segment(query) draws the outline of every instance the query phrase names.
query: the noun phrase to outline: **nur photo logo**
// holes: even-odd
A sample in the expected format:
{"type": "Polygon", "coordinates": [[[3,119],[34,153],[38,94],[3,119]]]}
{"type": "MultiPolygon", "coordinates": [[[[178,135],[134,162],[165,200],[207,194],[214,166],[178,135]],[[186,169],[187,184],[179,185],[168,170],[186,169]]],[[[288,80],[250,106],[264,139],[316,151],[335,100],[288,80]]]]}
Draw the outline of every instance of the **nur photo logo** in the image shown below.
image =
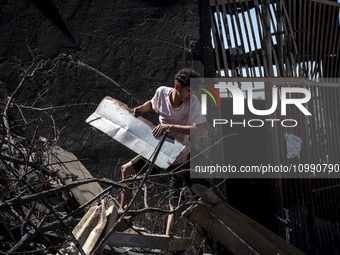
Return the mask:
{"type": "MultiPolygon", "coordinates": [[[[305,116],[310,116],[312,115],[307,106],[311,98],[311,93],[306,87],[300,86],[294,86],[294,84],[284,84],[276,85],[275,81],[266,87],[266,102],[265,107],[258,107],[254,99],[254,94],[258,89],[248,85],[252,82],[241,82],[224,81],[218,78],[212,79],[203,79],[194,81],[195,87],[205,92],[201,94],[201,115],[207,115],[209,113],[213,129],[218,125],[224,125],[228,124],[231,127],[238,125],[245,127],[252,127],[256,128],[263,127],[267,122],[273,128],[276,123],[280,123],[282,127],[294,127],[298,125],[298,119],[293,116],[288,117],[288,109],[296,109],[305,116]],[[217,114],[213,111],[208,111],[208,107],[221,107],[219,116],[212,116],[217,114]],[[214,106],[208,103],[208,95],[214,103],[214,106]],[[223,101],[227,102],[231,102],[232,106],[229,103],[224,106],[223,101]],[[232,115],[229,114],[231,106],[232,108],[232,115]],[[239,121],[239,116],[245,117],[239,121]],[[224,118],[229,116],[229,119],[224,118]],[[237,118],[238,120],[234,119],[233,117],[237,118]]],[[[267,82],[256,81],[257,84],[261,83],[264,89],[267,82]]],[[[265,89],[262,90],[264,95],[265,89]]]]}
{"type": "Polygon", "coordinates": [[[219,102],[222,107],[222,101],[220,96],[218,92],[211,86],[205,83],[198,83],[199,87],[199,89],[205,92],[206,94],[202,94],[201,97],[201,106],[202,104],[201,113],[203,115],[207,115],[207,93],[210,97],[211,97],[216,107],[217,105],[217,103],[214,96],[215,95],[219,101],[219,102]],[[211,90],[212,92],[212,93],[210,92],[211,90]],[[212,94],[213,92],[214,94],[214,95],[212,94]]]}

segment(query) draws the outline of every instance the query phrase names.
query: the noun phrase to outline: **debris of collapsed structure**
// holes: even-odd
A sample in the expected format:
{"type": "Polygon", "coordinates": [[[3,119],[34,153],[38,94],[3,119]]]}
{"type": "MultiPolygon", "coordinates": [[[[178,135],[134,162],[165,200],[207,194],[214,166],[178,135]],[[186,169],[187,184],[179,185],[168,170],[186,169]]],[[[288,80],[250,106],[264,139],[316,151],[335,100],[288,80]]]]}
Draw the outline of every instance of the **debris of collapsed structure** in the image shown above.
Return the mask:
{"type": "Polygon", "coordinates": [[[79,238],[72,234],[72,228],[78,223],[87,207],[98,199],[105,196],[112,187],[123,187],[119,184],[108,180],[100,180],[92,177],[79,161],[70,153],[65,151],[58,147],[47,147],[36,150],[31,147],[25,147],[17,136],[7,140],[6,136],[2,141],[0,163],[1,177],[0,181],[2,190],[0,207],[1,233],[1,245],[0,250],[9,254],[17,252],[31,252],[56,254],[62,242],[69,240],[77,247],[77,253],[85,254],[79,242],[79,238]],[[97,182],[103,182],[110,184],[110,188],[103,190],[97,182]]]}
{"type": "MultiPolygon", "coordinates": [[[[12,101],[11,97],[4,105],[0,122],[0,186],[1,190],[0,213],[0,253],[11,254],[29,253],[40,254],[121,254],[127,251],[116,247],[137,247],[146,249],[153,254],[165,250],[173,251],[186,250],[193,244],[189,239],[170,236],[148,234],[143,230],[137,233],[127,233],[115,232],[116,228],[123,223],[123,216],[154,212],[166,214],[175,212],[147,206],[147,200],[143,209],[129,210],[129,207],[119,213],[114,200],[109,195],[110,190],[126,188],[123,184],[111,180],[94,178],[73,154],[64,150],[56,145],[57,138],[45,139],[37,134],[37,128],[29,138],[12,127],[7,113],[12,101]],[[108,187],[104,189],[99,184],[104,184],[108,187]]],[[[235,211],[218,200],[207,201],[196,188],[192,189],[201,197],[203,201],[188,200],[180,205],[176,210],[185,209],[194,204],[195,206],[187,210],[186,214],[191,221],[196,222],[213,234],[227,249],[237,254],[242,254],[233,249],[233,244],[241,242],[230,235],[237,228],[226,219],[217,217],[225,212],[216,213],[216,203],[226,207],[229,215],[234,217],[235,211]],[[220,234],[215,235],[216,230],[210,225],[211,221],[206,220],[207,226],[201,223],[205,221],[204,215],[199,211],[202,206],[208,211],[209,219],[213,219],[215,223],[223,222],[220,234]]],[[[154,178],[146,174],[130,181],[140,183],[132,201],[136,198],[147,178],[154,178]]],[[[251,220],[237,212],[238,217],[250,225],[251,220]]],[[[242,236],[248,233],[238,233],[242,240],[248,240],[242,236]]],[[[280,251],[289,248],[280,246],[280,251]]],[[[137,254],[138,250],[134,251],[128,254],[137,254]]],[[[162,147],[155,146],[156,152],[162,147]]],[[[165,137],[159,142],[164,142],[165,137]]],[[[168,176],[174,173],[167,173],[168,176]]]]}
{"type": "Polygon", "coordinates": [[[118,216],[118,210],[111,200],[104,198],[113,187],[119,188],[124,186],[109,180],[93,178],[80,162],[76,159],[72,153],[63,150],[56,146],[39,154],[40,159],[35,152],[26,163],[25,161],[27,149],[23,149],[14,153],[17,157],[8,155],[8,145],[3,145],[1,156],[1,183],[3,191],[0,206],[1,226],[3,235],[1,251],[10,254],[16,252],[34,252],[42,254],[90,254],[95,250],[97,255],[103,253],[106,242],[112,254],[120,254],[115,247],[124,245],[134,247],[153,248],[175,250],[187,248],[190,244],[187,240],[164,236],[147,236],[136,241],[136,234],[118,233],[111,235],[107,241],[102,242],[104,237],[111,232],[118,216]],[[111,185],[108,189],[103,190],[98,183],[103,183],[111,185]],[[101,200],[100,205],[96,205],[95,200],[101,200]],[[90,204],[95,204],[88,211],[87,209],[90,204]]]}
{"type": "Polygon", "coordinates": [[[218,240],[230,251],[234,254],[286,254],[303,255],[304,253],[258,223],[230,206],[219,199],[215,193],[204,186],[198,184],[194,184],[191,189],[201,198],[202,204],[195,205],[190,208],[184,213],[186,217],[203,227],[209,232],[218,240]]]}
{"type": "MultiPolygon", "coordinates": [[[[6,102],[1,105],[2,110],[0,126],[0,184],[1,191],[0,212],[0,253],[11,254],[23,253],[48,254],[101,254],[105,249],[109,249],[109,254],[119,254],[125,252],[115,248],[124,244],[133,247],[140,247],[152,249],[171,250],[185,249],[191,244],[182,239],[166,236],[149,235],[145,238],[139,238],[136,243],[136,234],[122,233],[116,233],[112,235],[114,227],[119,226],[118,218],[118,210],[109,194],[110,190],[124,188],[123,184],[106,179],[94,178],[73,154],[57,146],[58,132],[53,125],[51,134],[57,135],[49,139],[41,137],[37,126],[33,128],[27,126],[19,131],[15,128],[16,121],[9,117],[9,109],[14,106],[21,111],[20,106],[12,103],[13,95],[6,102]],[[35,130],[31,136],[26,136],[23,129],[35,130]],[[104,190],[99,184],[103,184],[108,187],[104,190]]],[[[143,208],[147,210],[123,212],[119,215],[136,214],[154,211],[165,213],[172,213],[158,208],[143,208]]]]}
{"type": "MultiPolygon", "coordinates": [[[[109,193],[113,189],[119,192],[124,185],[107,179],[94,178],[73,154],[57,146],[60,134],[52,114],[55,108],[62,109],[71,106],[47,107],[40,108],[35,105],[40,98],[34,99],[32,103],[28,102],[22,103],[15,99],[19,91],[21,92],[28,77],[33,78],[35,72],[43,69],[43,60],[38,63],[34,62],[21,75],[22,79],[17,87],[8,98],[1,98],[0,105],[0,186],[1,190],[0,203],[0,253],[9,254],[69,254],[70,250],[78,254],[100,254],[107,249],[110,254],[119,254],[127,252],[117,247],[124,245],[154,249],[170,250],[185,249],[190,244],[179,238],[165,236],[149,235],[143,230],[139,234],[147,235],[147,239],[139,238],[136,243],[136,235],[131,233],[113,233],[116,226],[123,225],[123,221],[117,221],[117,215],[138,215],[154,211],[165,214],[173,212],[154,207],[148,207],[141,209],[118,213],[118,208],[112,204],[116,203],[109,193]],[[88,223],[97,226],[100,218],[102,223],[100,228],[95,228],[86,235],[80,231],[85,219],[92,208],[101,208],[101,217],[92,217],[88,223]],[[98,229],[102,229],[102,236],[96,237],[98,241],[83,241],[90,238],[98,229]],[[105,190],[99,185],[105,185],[105,190]]],[[[142,178],[136,178],[133,182],[138,182],[142,178]]]]}

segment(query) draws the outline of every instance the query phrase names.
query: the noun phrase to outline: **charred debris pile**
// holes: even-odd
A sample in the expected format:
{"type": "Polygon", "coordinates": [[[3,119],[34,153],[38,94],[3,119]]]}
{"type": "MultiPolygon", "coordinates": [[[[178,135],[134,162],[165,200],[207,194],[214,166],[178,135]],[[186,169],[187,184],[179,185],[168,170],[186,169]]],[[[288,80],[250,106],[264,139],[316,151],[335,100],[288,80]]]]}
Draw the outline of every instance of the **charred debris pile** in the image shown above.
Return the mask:
{"type": "MultiPolygon", "coordinates": [[[[94,178],[73,154],[61,148],[58,143],[61,136],[61,130],[57,128],[52,112],[57,108],[78,107],[76,105],[37,107],[36,102],[42,97],[42,93],[30,102],[19,103],[20,93],[25,93],[28,83],[32,81],[37,73],[50,73],[57,69],[59,63],[64,60],[56,59],[46,69],[46,60],[34,61],[28,68],[20,70],[20,81],[14,90],[9,92],[2,88],[0,102],[0,187],[1,191],[0,210],[0,254],[103,254],[122,254],[127,250],[116,248],[131,245],[138,252],[169,250],[185,250],[191,254],[202,248],[200,237],[196,248],[187,240],[167,236],[153,235],[126,223],[126,219],[140,216],[139,223],[144,221],[145,225],[164,225],[166,215],[172,212],[167,209],[167,196],[163,193],[156,203],[149,201],[146,180],[141,177],[135,180],[135,187],[133,199],[134,205],[125,210],[121,210],[117,201],[122,188],[127,187],[123,183],[104,178],[94,178]],[[124,230],[130,229],[129,233],[119,233],[113,236],[118,229],[124,230]],[[137,236],[144,236],[135,243],[129,241],[137,236]],[[150,217],[150,213],[156,213],[162,217],[150,217]],[[162,219],[163,223],[153,222],[162,219]]],[[[189,199],[176,210],[181,210],[187,208],[195,202],[189,199]]],[[[150,176],[151,187],[156,185],[157,176],[150,176]]],[[[195,232],[195,228],[192,223],[189,230],[195,232]]],[[[187,237],[194,234],[186,232],[187,237]]],[[[188,229],[186,225],[182,227],[188,229]]]]}
{"type": "Polygon", "coordinates": [[[109,191],[113,188],[123,187],[123,185],[107,179],[97,179],[92,177],[73,154],[65,151],[56,145],[61,131],[57,129],[53,116],[49,113],[49,109],[37,108],[34,103],[40,98],[33,98],[31,102],[20,104],[16,100],[20,93],[25,93],[26,80],[32,80],[37,72],[50,72],[57,66],[58,60],[51,69],[46,69],[46,61],[35,61],[20,74],[20,81],[15,90],[10,93],[2,89],[2,96],[0,104],[1,113],[0,120],[0,187],[1,191],[0,210],[0,254],[57,254],[65,243],[71,242],[81,254],[85,254],[82,242],[73,230],[91,206],[100,207],[112,205],[112,200],[108,199],[109,191]],[[98,183],[104,183],[107,187],[104,191],[98,183]],[[48,139],[40,134],[49,134],[48,139]]]}
{"type": "MultiPolygon", "coordinates": [[[[155,254],[169,251],[184,254],[201,254],[206,251],[218,254],[304,254],[290,244],[250,218],[225,203],[211,190],[204,186],[196,184],[190,188],[183,188],[180,199],[180,206],[170,212],[167,207],[169,196],[168,188],[161,179],[177,173],[166,173],[150,176],[150,166],[145,175],[119,182],[104,178],[94,178],[81,162],[70,152],[60,147],[61,131],[57,126],[53,114],[55,109],[74,107],[79,105],[43,106],[36,104],[49,89],[33,98],[27,97],[23,104],[17,100],[18,94],[27,92],[26,82],[33,82],[36,73],[50,74],[57,70],[59,63],[66,61],[62,57],[51,61],[33,61],[32,65],[20,71],[20,81],[14,90],[0,89],[0,198],[0,254],[155,254]],[[176,231],[180,237],[162,235],[166,220],[166,216],[178,210],[183,212],[176,231]],[[122,190],[128,186],[133,188],[133,196],[127,208],[121,209],[117,201],[122,190]],[[134,185],[127,184],[134,181],[134,185]],[[131,225],[131,218],[135,219],[131,225]]],[[[213,186],[216,192],[224,179],[218,184],[213,186]]]]}

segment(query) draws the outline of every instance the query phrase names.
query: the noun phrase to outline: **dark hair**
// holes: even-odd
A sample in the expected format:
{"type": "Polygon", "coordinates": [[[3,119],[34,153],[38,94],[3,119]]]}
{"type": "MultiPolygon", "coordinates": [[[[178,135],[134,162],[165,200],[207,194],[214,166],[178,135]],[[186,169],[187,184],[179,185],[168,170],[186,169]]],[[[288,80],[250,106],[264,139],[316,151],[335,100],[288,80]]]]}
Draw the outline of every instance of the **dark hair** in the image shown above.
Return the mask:
{"type": "Polygon", "coordinates": [[[190,86],[190,78],[197,78],[199,77],[199,73],[194,70],[190,68],[183,68],[176,74],[174,79],[176,84],[177,83],[178,83],[182,86],[180,87],[185,87],[190,86]]]}

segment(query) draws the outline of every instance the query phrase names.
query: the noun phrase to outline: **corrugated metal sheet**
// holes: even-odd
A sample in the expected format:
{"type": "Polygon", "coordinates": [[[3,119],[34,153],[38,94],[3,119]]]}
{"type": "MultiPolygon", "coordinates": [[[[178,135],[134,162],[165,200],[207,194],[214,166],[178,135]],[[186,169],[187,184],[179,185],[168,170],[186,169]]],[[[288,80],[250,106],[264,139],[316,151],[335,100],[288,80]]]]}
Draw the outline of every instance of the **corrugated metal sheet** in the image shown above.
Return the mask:
{"type": "MultiPolygon", "coordinates": [[[[129,108],[124,104],[110,97],[105,97],[100,103],[95,111],[86,121],[86,122],[107,134],[130,149],[147,159],[151,159],[156,148],[161,138],[152,136],[152,129],[146,122],[141,119],[134,117],[129,108]]],[[[179,154],[185,147],[180,143],[171,138],[167,137],[155,162],[156,165],[165,169],[172,164],[179,154]]]]}

